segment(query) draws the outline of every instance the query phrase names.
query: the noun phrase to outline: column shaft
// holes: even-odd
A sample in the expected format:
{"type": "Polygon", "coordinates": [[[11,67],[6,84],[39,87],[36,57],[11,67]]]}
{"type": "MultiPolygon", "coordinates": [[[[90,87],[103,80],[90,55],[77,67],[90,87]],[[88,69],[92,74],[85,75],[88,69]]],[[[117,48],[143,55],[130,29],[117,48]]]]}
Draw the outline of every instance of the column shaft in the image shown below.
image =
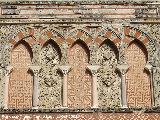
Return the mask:
{"type": "Polygon", "coordinates": [[[122,89],[122,106],[123,108],[127,108],[127,101],[126,97],[127,95],[126,90],[126,86],[125,75],[123,73],[122,78],[122,83],[121,81],[122,89]]]}
{"type": "Polygon", "coordinates": [[[3,78],[4,88],[4,109],[8,109],[8,91],[9,87],[8,89],[9,81],[9,77],[11,76],[9,76],[13,67],[11,66],[7,66],[6,69],[6,74],[4,80],[3,78]]]}
{"type": "Polygon", "coordinates": [[[63,108],[67,108],[68,100],[67,102],[68,98],[68,93],[67,84],[68,72],[70,71],[71,67],[66,65],[67,66],[60,66],[59,68],[63,73],[63,78],[64,76],[63,81],[63,93],[62,102],[62,106],[63,108]]]}

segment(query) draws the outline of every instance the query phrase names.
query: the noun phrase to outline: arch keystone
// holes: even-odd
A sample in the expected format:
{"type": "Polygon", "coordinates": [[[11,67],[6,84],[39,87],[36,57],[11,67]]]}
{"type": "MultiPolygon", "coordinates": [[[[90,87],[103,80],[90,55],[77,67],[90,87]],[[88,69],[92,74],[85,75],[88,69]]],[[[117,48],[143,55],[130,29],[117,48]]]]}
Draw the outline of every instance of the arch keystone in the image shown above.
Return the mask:
{"type": "Polygon", "coordinates": [[[112,32],[111,31],[107,31],[105,35],[106,35],[107,38],[111,38],[112,34],[112,32]]]}
{"type": "Polygon", "coordinates": [[[51,31],[47,31],[46,34],[48,38],[49,39],[53,37],[53,35],[51,31]]]}

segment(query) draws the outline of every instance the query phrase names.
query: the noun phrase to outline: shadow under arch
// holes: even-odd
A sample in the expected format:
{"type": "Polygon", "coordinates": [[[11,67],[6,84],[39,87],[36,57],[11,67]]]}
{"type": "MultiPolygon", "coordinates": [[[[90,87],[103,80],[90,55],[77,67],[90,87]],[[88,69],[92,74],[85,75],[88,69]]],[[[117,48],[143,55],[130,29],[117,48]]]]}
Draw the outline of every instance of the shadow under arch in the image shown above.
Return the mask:
{"type": "Polygon", "coordinates": [[[62,55],[61,50],[59,46],[54,40],[50,39],[44,43],[42,47],[42,49],[48,45],[50,44],[54,49],[55,47],[55,49],[58,54],[59,59],[61,62],[62,55]]]}
{"type": "Polygon", "coordinates": [[[114,43],[114,42],[109,39],[107,39],[103,41],[99,46],[99,48],[103,47],[101,46],[105,44],[109,46],[114,52],[114,53],[116,56],[117,62],[119,59],[119,51],[117,47],[114,43]]]}
{"type": "Polygon", "coordinates": [[[72,50],[72,47],[76,45],[77,44],[82,47],[87,55],[88,61],[89,63],[90,59],[90,51],[86,43],[80,39],[77,39],[71,46],[70,44],[69,52],[71,48],[72,50]]]}
{"type": "MultiPolygon", "coordinates": [[[[140,48],[145,56],[146,63],[148,60],[148,52],[146,47],[140,40],[136,39],[135,39],[129,43],[127,47],[127,49],[133,44],[134,44],[139,48],[140,48]]],[[[126,49],[126,51],[127,51],[127,50],[126,49]]]]}
{"type": "Polygon", "coordinates": [[[30,55],[31,61],[33,57],[33,52],[31,47],[27,42],[22,39],[22,40],[19,41],[13,46],[12,51],[13,52],[16,47],[21,44],[26,48],[30,55]]]}

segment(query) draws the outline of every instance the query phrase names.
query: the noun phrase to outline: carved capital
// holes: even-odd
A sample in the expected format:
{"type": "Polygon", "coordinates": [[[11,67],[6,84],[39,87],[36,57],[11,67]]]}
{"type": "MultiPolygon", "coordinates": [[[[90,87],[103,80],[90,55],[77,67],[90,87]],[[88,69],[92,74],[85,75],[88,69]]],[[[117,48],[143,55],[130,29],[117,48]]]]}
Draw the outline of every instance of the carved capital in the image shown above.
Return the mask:
{"type": "Polygon", "coordinates": [[[39,66],[30,66],[29,68],[33,73],[36,77],[37,76],[39,72],[39,70],[42,68],[39,66]]]}
{"type": "Polygon", "coordinates": [[[97,72],[100,67],[101,66],[95,65],[91,65],[87,66],[88,70],[90,70],[93,76],[95,76],[97,72]]]}
{"type": "Polygon", "coordinates": [[[121,64],[123,65],[118,65],[117,68],[117,70],[119,70],[123,76],[125,73],[126,73],[129,67],[128,64],[121,64]]]}
{"type": "Polygon", "coordinates": [[[59,66],[59,68],[63,73],[65,75],[71,70],[71,66],[66,66],[68,65],[65,66],[64,64],[63,66],[59,66]]]}
{"type": "Polygon", "coordinates": [[[153,68],[153,66],[151,64],[147,63],[145,67],[145,69],[149,71],[151,74],[151,72],[153,68]]]}
{"type": "Polygon", "coordinates": [[[10,76],[9,75],[13,69],[13,67],[11,66],[6,66],[5,70],[6,68],[6,76],[10,76]]]}

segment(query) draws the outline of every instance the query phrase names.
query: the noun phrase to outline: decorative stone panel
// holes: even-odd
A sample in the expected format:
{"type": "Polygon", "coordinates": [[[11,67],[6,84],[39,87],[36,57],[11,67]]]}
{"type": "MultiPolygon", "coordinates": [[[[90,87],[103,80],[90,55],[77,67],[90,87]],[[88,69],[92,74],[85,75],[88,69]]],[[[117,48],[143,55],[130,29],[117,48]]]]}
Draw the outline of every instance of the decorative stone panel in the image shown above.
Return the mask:
{"type": "Polygon", "coordinates": [[[24,44],[25,43],[21,43],[16,45],[11,54],[11,64],[13,67],[13,69],[10,76],[9,82],[9,86],[8,93],[9,91],[8,102],[9,102],[8,104],[9,108],[20,108],[18,109],[27,108],[31,108],[32,106],[32,96],[33,90],[32,92],[33,86],[33,77],[29,71],[28,72],[29,67],[31,64],[31,53],[27,47],[29,47],[24,44]]]}
{"type": "Polygon", "coordinates": [[[58,66],[60,63],[60,53],[57,49],[57,46],[52,42],[50,41],[46,43],[42,49],[39,57],[41,65],[41,69],[39,75],[40,81],[39,85],[40,83],[39,103],[39,107],[42,108],[58,108],[60,107],[62,102],[61,98],[62,86],[62,76],[59,70],[58,71],[58,66]]]}
{"type": "Polygon", "coordinates": [[[125,53],[125,57],[127,62],[129,66],[129,69],[126,75],[127,94],[127,99],[129,108],[130,107],[139,107],[137,108],[146,107],[151,107],[151,85],[150,87],[151,82],[150,77],[146,70],[144,69],[147,61],[147,52],[140,43],[133,41],[129,46],[126,51],[125,53]]]}
{"type": "Polygon", "coordinates": [[[100,69],[98,71],[98,76],[97,74],[99,85],[98,89],[99,93],[99,106],[100,108],[115,107],[119,107],[120,105],[120,78],[117,72],[116,73],[116,69],[118,62],[118,54],[116,48],[112,42],[110,41],[105,42],[100,47],[98,51],[98,64],[100,65],[100,69]]]}
{"type": "Polygon", "coordinates": [[[84,45],[78,42],[74,42],[76,43],[69,49],[68,58],[69,63],[71,67],[71,71],[68,74],[68,107],[71,108],[90,108],[92,103],[92,92],[91,94],[92,81],[90,73],[87,71],[87,67],[89,58],[89,54],[86,49],[84,45]]]}

